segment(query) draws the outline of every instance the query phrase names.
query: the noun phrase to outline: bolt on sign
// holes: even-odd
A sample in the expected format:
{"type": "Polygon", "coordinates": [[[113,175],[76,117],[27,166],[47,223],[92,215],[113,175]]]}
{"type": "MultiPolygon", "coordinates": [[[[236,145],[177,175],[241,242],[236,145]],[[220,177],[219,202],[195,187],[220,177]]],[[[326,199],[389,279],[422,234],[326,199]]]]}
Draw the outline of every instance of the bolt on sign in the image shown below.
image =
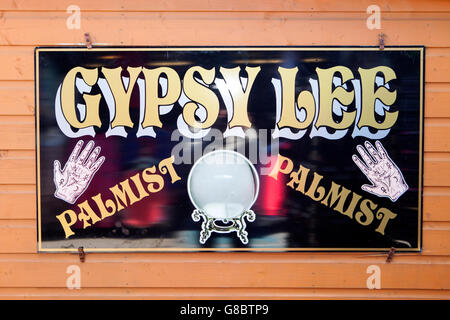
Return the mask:
{"type": "Polygon", "coordinates": [[[399,251],[421,251],[422,203],[424,46],[412,47],[321,47],[104,47],[91,49],[76,47],[42,47],[35,50],[36,82],[36,123],[38,250],[42,252],[76,251],[81,246],[86,251],[381,251],[394,247],[399,251]]]}

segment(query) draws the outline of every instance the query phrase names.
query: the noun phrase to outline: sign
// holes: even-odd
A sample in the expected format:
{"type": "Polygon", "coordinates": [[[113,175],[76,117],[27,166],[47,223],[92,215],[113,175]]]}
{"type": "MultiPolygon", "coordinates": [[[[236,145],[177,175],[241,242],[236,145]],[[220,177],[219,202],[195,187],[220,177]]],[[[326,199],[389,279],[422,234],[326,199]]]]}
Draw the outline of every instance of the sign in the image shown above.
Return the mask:
{"type": "Polygon", "coordinates": [[[421,251],[422,218],[423,115],[424,47],[319,47],[147,47],[55,48],[36,48],[36,120],[38,251],[75,251],[81,246],[86,251],[381,251],[395,247],[397,251],[421,251]]]}

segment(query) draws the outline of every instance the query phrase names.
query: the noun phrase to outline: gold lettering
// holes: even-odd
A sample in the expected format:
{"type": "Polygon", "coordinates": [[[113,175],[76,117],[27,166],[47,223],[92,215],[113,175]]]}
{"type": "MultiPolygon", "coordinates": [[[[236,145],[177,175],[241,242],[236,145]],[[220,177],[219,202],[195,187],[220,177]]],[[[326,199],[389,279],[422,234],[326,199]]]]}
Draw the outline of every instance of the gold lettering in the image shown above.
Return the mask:
{"type": "Polygon", "coordinates": [[[121,189],[119,188],[119,184],[117,184],[109,189],[113,194],[115,198],[117,205],[117,212],[122,210],[123,208],[133,204],[134,203],[140,200],[133,192],[130,186],[129,181],[128,179],[125,180],[121,182],[120,183],[121,189]],[[129,203],[128,204],[127,198],[129,199],[129,203]]]}
{"type": "Polygon", "coordinates": [[[380,233],[384,235],[384,231],[387,224],[390,219],[393,219],[398,215],[394,213],[386,208],[381,208],[377,211],[376,216],[376,217],[378,220],[382,219],[378,227],[375,231],[380,233]]]}
{"type": "Polygon", "coordinates": [[[63,81],[61,91],[61,106],[64,117],[71,126],[78,129],[94,126],[101,127],[101,122],[99,112],[99,103],[101,98],[101,94],[93,95],[84,93],[83,96],[86,106],[86,113],[85,118],[81,123],[76,115],[75,94],[76,77],[79,72],[87,85],[92,86],[97,82],[98,76],[98,68],[88,69],[81,67],[73,67],[66,75],[63,81]]]}
{"type": "Polygon", "coordinates": [[[147,190],[151,193],[155,193],[161,190],[164,186],[164,179],[159,174],[155,174],[156,170],[156,169],[157,168],[154,166],[147,168],[143,171],[142,176],[143,180],[148,183],[147,190]],[[157,187],[154,187],[156,183],[157,187]]]}
{"type": "Polygon", "coordinates": [[[293,164],[292,160],[279,154],[278,155],[277,160],[274,167],[269,175],[271,177],[277,180],[278,172],[280,172],[284,174],[289,174],[293,169],[293,164]],[[286,165],[283,170],[283,168],[282,168],[284,163],[286,163],[286,165]]]}
{"type": "Polygon", "coordinates": [[[282,106],[280,119],[277,124],[279,129],[286,127],[289,127],[299,129],[306,129],[312,122],[315,115],[315,103],[313,95],[307,90],[300,92],[297,98],[297,107],[299,110],[304,109],[306,113],[306,119],[301,123],[296,116],[295,97],[295,78],[298,71],[297,67],[288,69],[279,66],[278,71],[281,75],[282,85],[282,106]]]}
{"type": "Polygon", "coordinates": [[[113,201],[109,199],[104,203],[103,202],[101,197],[101,193],[100,193],[93,197],[92,198],[96,203],[100,211],[101,217],[102,220],[116,213],[116,207],[113,201]],[[109,207],[110,211],[108,209],[109,207]],[[106,203],[106,208],[105,206],[106,203]]]}
{"type": "Polygon", "coordinates": [[[301,165],[298,171],[296,172],[292,172],[290,175],[291,179],[287,185],[293,189],[296,188],[294,184],[298,184],[296,190],[304,194],[305,193],[305,189],[306,179],[310,171],[310,169],[306,168],[301,165]]]}
{"type": "Polygon", "coordinates": [[[172,184],[177,181],[181,179],[177,174],[173,166],[174,161],[175,157],[172,155],[171,157],[161,160],[158,166],[159,172],[160,170],[162,174],[166,174],[168,171],[171,178],[171,182],[172,184]]]}
{"type": "Polygon", "coordinates": [[[143,129],[150,126],[163,127],[159,117],[159,106],[164,105],[171,105],[177,101],[181,93],[181,86],[180,79],[177,72],[173,69],[168,67],[161,67],[154,69],[143,68],[142,72],[144,74],[146,85],[146,105],[144,117],[142,124],[143,129]],[[159,97],[159,79],[163,73],[167,78],[167,94],[163,97],[159,97]]]}
{"type": "Polygon", "coordinates": [[[138,191],[139,195],[139,200],[140,200],[150,195],[145,191],[144,186],[143,186],[139,176],[140,176],[139,172],[138,174],[136,174],[130,178],[134,183],[138,191]]]}
{"type": "Polygon", "coordinates": [[[321,186],[319,186],[319,182],[322,180],[323,176],[318,174],[314,172],[313,182],[311,184],[308,190],[305,195],[309,196],[312,200],[319,201],[324,197],[325,193],[325,188],[321,186]],[[318,195],[315,194],[318,193],[318,195]]]}
{"type": "Polygon", "coordinates": [[[70,227],[75,224],[77,220],[77,216],[75,212],[72,210],[67,210],[62,213],[56,216],[56,217],[60,222],[62,226],[65,233],[65,238],[67,238],[72,235],[75,234],[71,229],[70,227]],[[66,216],[69,216],[70,220],[71,221],[67,221],[66,216]]]}
{"type": "Polygon", "coordinates": [[[397,94],[396,90],[391,92],[382,86],[375,90],[375,80],[377,73],[383,73],[385,82],[386,83],[396,78],[396,74],[391,68],[384,66],[380,66],[375,68],[367,69],[359,68],[358,70],[361,76],[362,97],[361,116],[358,122],[358,129],[366,126],[381,130],[391,128],[395,123],[398,117],[398,111],[393,112],[385,111],[385,118],[383,122],[379,123],[375,118],[375,103],[378,98],[383,104],[390,106],[395,102],[397,94]]]}
{"type": "Polygon", "coordinates": [[[79,206],[80,212],[78,215],[78,220],[83,221],[83,227],[84,229],[89,226],[92,225],[87,220],[91,220],[92,224],[93,224],[101,220],[95,213],[88,203],[88,200],[85,200],[85,201],[77,205],[79,206]]]}
{"type": "Polygon", "coordinates": [[[126,91],[125,89],[121,74],[122,74],[122,68],[118,67],[113,69],[102,67],[102,73],[104,74],[109,86],[110,86],[115,102],[115,116],[111,124],[111,129],[117,126],[121,126],[134,127],[130,117],[130,101],[132,92],[136,82],[139,75],[142,70],[142,67],[127,67],[127,70],[130,76],[129,77],[128,88],[126,91]]]}
{"type": "Polygon", "coordinates": [[[344,210],[344,206],[348,196],[351,192],[350,190],[334,182],[333,182],[327,195],[321,203],[331,208],[338,200],[338,202],[333,209],[338,212],[351,218],[353,218],[353,213],[355,209],[357,204],[362,197],[356,193],[352,192],[352,199],[350,204],[346,210],[344,210]],[[329,198],[331,201],[328,203],[329,198]]]}
{"type": "Polygon", "coordinates": [[[184,92],[188,98],[196,102],[188,102],[183,107],[183,117],[186,123],[192,127],[197,128],[203,128],[203,129],[211,127],[218,118],[220,105],[217,97],[214,92],[207,87],[197,81],[194,77],[195,72],[198,72],[206,85],[210,85],[215,80],[215,68],[209,69],[209,70],[195,65],[187,70],[184,77],[183,84],[184,92]],[[195,119],[195,113],[198,108],[197,102],[202,105],[206,110],[207,115],[204,121],[200,122],[195,119]]]}
{"type": "Polygon", "coordinates": [[[355,220],[356,218],[357,222],[364,226],[371,224],[374,218],[373,210],[375,210],[376,209],[378,205],[368,199],[363,199],[360,205],[360,210],[362,211],[358,211],[355,215],[355,220]],[[362,221],[361,217],[365,216],[365,221],[362,221]]]}
{"type": "Polygon", "coordinates": [[[341,85],[333,90],[333,80],[335,73],[339,73],[342,76],[342,85],[349,80],[353,79],[353,73],[347,67],[341,66],[331,67],[327,69],[315,68],[318,75],[319,85],[319,98],[320,108],[317,120],[315,124],[316,128],[319,128],[323,126],[332,128],[337,130],[340,129],[346,129],[354,122],[356,115],[356,111],[349,112],[343,111],[342,120],[338,123],[333,119],[333,101],[335,99],[345,106],[351,104],[354,98],[354,92],[345,90],[341,85]]]}
{"type": "Polygon", "coordinates": [[[233,100],[234,107],[233,112],[233,116],[228,126],[231,128],[238,126],[245,127],[251,127],[251,123],[249,119],[247,110],[249,94],[253,85],[255,79],[261,68],[262,67],[248,67],[248,65],[245,69],[248,75],[247,85],[244,91],[242,88],[241,82],[239,74],[240,72],[240,67],[237,67],[230,69],[222,67],[220,69],[231,95],[233,100]]]}

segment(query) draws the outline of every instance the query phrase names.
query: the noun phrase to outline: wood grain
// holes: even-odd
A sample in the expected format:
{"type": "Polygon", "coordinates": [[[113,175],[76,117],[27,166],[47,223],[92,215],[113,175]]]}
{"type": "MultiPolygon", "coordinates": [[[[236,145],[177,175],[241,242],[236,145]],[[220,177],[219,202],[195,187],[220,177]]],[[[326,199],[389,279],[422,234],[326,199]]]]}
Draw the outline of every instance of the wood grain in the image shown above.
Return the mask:
{"type": "MultiPolygon", "coordinates": [[[[87,12],[82,15],[82,25],[79,30],[66,28],[67,14],[62,12],[27,12],[5,11],[0,21],[0,45],[6,46],[17,45],[36,46],[70,44],[84,45],[84,33],[90,31],[94,45],[252,45],[378,45],[378,30],[369,30],[366,25],[367,13],[336,13],[250,12],[87,12]]],[[[383,13],[383,32],[387,35],[385,45],[405,45],[418,44],[430,47],[450,47],[450,38],[447,33],[450,28],[450,13],[444,12],[432,13],[383,13]],[[411,32],[411,23],[414,23],[414,32],[411,32]]]]}
{"type": "MultiPolygon", "coordinates": [[[[163,11],[168,12],[191,11],[201,11],[212,12],[219,11],[236,12],[240,11],[263,12],[275,12],[279,11],[300,12],[366,12],[367,7],[373,4],[373,0],[359,0],[356,6],[354,2],[348,1],[342,1],[338,2],[327,0],[261,0],[256,3],[250,0],[215,0],[206,2],[201,0],[180,0],[174,1],[156,0],[152,0],[151,6],[145,2],[137,0],[120,0],[116,1],[104,0],[91,1],[89,0],[77,0],[77,4],[82,11],[116,11],[127,12],[131,11],[148,12],[154,12],[163,11]]],[[[400,1],[378,0],[376,3],[382,12],[450,12],[450,6],[448,2],[441,0],[415,1],[414,0],[400,1]]],[[[66,11],[68,7],[75,3],[70,0],[51,1],[29,0],[3,0],[0,5],[0,10],[5,11],[66,11]]]]}
{"type": "MultiPolygon", "coordinates": [[[[448,290],[450,286],[450,279],[447,275],[450,269],[449,263],[405,263],[398,261],[386,265],[384,256],[373,260],[369,263],[362,261],[348,260],[330,265],[328,260],[313,259],[294,261],[287,261],[273,253],[270,259],[255,258],[248,262],[243,256],[238,260],[225,258],[221,259],[211,254],[206,254],[198,260],[184,260],[181,256],[170,259],[158,259],[160,255],[147,254],[151,259],[138,260],[114,259],[107,261],[95,261],[96,254],[88,254],[89,263],[80,264],[83,288],[98,288],[102,287],[125,288],[243,288],[357,288],[362,289],[366,288],[367,268],[370,264],[378,264],[383,276],[381,286],[385,289],[433,289],[448,290]]],[[[58,288],[65,287],[67,276],[65,270],[71,264],[78,264],[76,254],[63,260],[48,259],[44,261],[35,259],[11,259],[2,265],[2,274],[8,276],[0,278],[0,287],[23,287],[58,288]]],[[[199,253],[190,255],[196,257],[199,253]]]]}
{"type": "Polygon", "coordinates": [[[70,290],[66,288],[2,288],[0,291],[0,298],[5,299],[23,299],[27,300],[36,299],[49,299],[54,300],[71,299],[87,299],[91,300],[118,299],[134,299],[139,300],[144,299],[189,300],[199,299],[204,300],[212,299],[217,300],[287,300],[310,299],[314,300],[319,299],[382,299],[386,300],[405,299],[449,299],[450,295],[450,290],[433,289],[429,290],[379,289],[381,290],[355,289],[344,288],[334,289],[308,288],[203,288],[193,287],[192,288],[82,288],[79,290],[70,290]]]}
{"type": "Polygon", "coordinates": [[[66,29],[67,7],[75,3],[70,0],[2,0],[0,4],[0,132],[0,298],[9,299],[150,299],[300,299],[304,298],[323,299],[450,299],[450,6],[450,2],[437,0],[403,1],[380,0],[375,2],[381,8],[382,30],[369,30],[366,26],[367,8],[373,1],[290,0],[227,0],[181,0],[177,1],[155,0],[151,2],[132,0],[76,0],[81,12],[81,30],[66,29]],[[246,45],[377,45],[379,32],[386,34],[386,45],[426,45],[425,78],[425,144],[423,218],[423,253],[397,253],[390,264],[386,264],[386,255],[377,253],[164,253],[88,254],[85,264],[80,264],[76,254],[37,254],[36,204],[35,195],[34,76],[34,46],[84,44],[84,32],[90,32],[95,45],[246,45]],[[81,265],[82,290],[66,289],[67,267],[74,264],[81,265]],[[378,265],[381,269],[381,290],[366,289],[368,265],[378,265]]]}

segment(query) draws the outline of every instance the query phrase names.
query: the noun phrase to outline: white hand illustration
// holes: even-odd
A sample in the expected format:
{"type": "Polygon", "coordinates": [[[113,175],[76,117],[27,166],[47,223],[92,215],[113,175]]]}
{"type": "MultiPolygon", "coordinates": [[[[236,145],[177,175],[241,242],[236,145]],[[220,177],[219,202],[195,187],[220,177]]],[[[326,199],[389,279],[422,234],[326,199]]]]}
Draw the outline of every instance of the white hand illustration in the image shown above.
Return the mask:
{"type": "Polygon", "coordinates": [[[364,185],[360,188],[365,191],[381,197],[388,197],[394,202],[409,189],[400,170],[390,158],[382,145],[379,141],[375,141],[376,148],[366,140],[365,145],[367,152],[360,144],[356,147],[364,162],[362,161],[355,155],[351,156],[354,162],[366,176],[373,185],[364,185]]]}
{"type": "Polygon", "coordinates": [[[97,147],[92,151],[95,142],[90,141],[80,155],[79,154],[83,144],[83,140],[78,141],[71,154],[63,170],[61,170],[61,163],[57,160],[54,161],[54,181],[56,188],[54,196],[71,204],[72,204],[84,193],[95,174],[103,163],[105,159],[103,156],[96,160],[102,148],[97,147]]]}

